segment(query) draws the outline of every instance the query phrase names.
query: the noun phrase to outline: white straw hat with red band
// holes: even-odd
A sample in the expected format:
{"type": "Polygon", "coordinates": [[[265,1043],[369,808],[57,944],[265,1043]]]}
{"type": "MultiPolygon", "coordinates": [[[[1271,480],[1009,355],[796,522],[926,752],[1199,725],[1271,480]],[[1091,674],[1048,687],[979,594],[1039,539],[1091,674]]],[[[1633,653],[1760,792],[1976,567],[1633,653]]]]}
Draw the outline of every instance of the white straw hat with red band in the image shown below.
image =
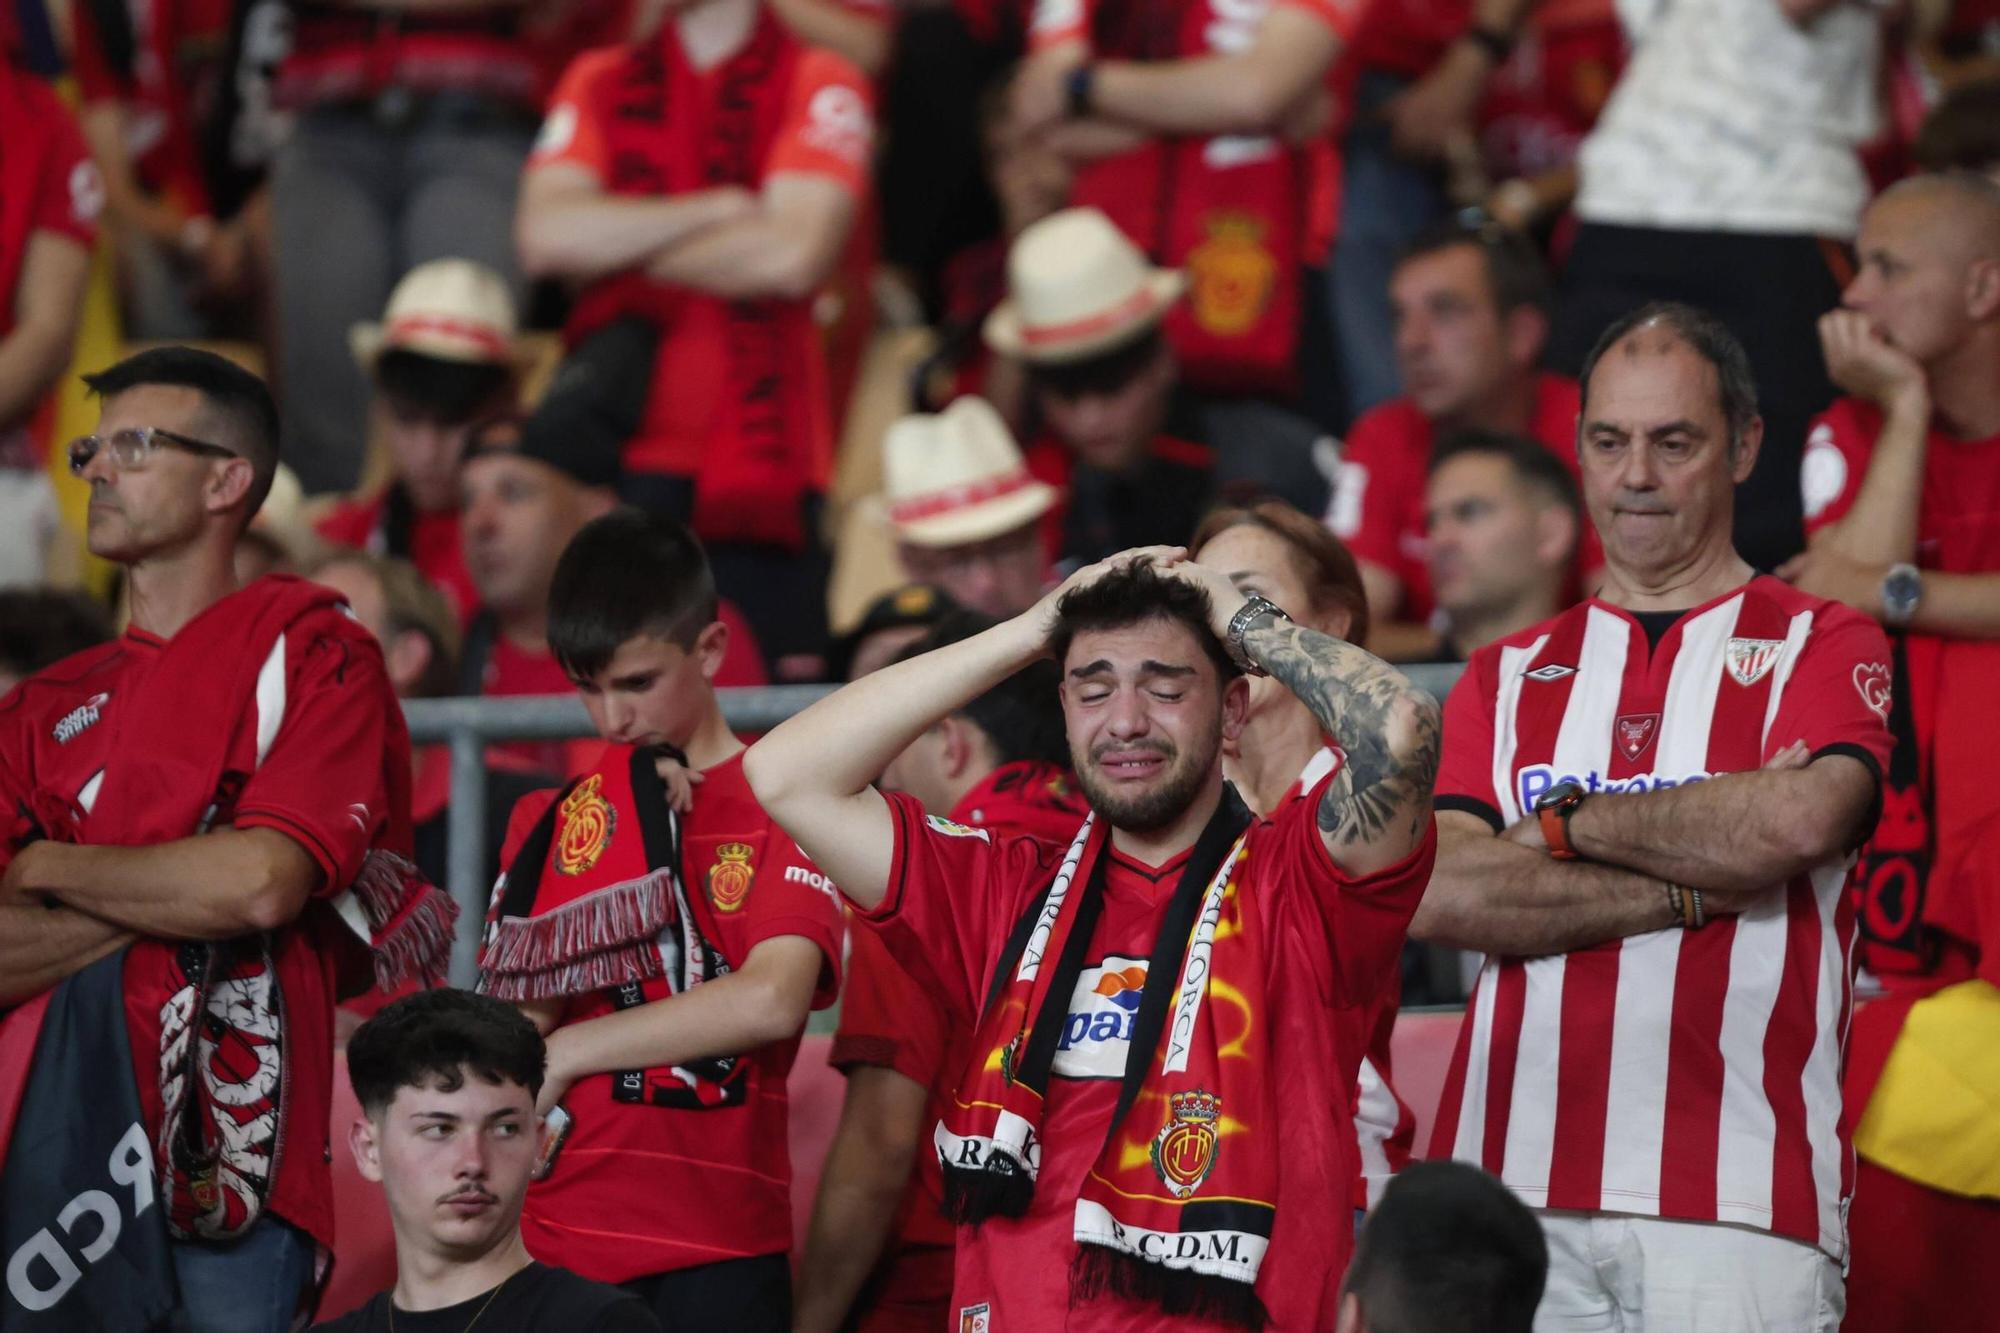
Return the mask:
{"type": "Polygon", "coordinates": [[[985,340],[995,351],[1032,362],[1063,363],[1084,359],[1124,343],[1159,322],[1185,289],[1185,277],[1180,271],[1158,268],[1101,212],[1086,207],[1059,211],[1025,229],[1013,244],[1008,257],[1008,296],[990,315],[984,327],[985,340]]]}
{"type": "Polygon", "coordinates": [[[985,540],[1014,530],[1040,517],[1058,500],[1058,491],[1029,474],[1021,452],[997,411],[983,398],[965,395],[939,414],[912,414],[891,425],[884,439],[886,498],[890,525],[897,539],[919,546],[956,546],[985,540]]]}
{"type": "Polygon", "coordinates": [[[381,321],[357,323],[349,332],[350,349],[364,370],[371,370],[383,351],[400,349],[437,359],[472,364],[508,364],[519,360],[516,311],[505,281],[494,270],[465,259],[445,259],[418,266],[405,275],[392,292],[381,321]]]}

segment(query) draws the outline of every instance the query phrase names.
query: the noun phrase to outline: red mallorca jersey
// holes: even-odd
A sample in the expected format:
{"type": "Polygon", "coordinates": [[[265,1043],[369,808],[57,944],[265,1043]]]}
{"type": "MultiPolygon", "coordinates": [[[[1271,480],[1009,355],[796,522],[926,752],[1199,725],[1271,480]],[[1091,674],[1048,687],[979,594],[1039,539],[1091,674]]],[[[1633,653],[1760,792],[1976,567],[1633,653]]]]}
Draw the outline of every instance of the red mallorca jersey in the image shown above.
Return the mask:
{"type": "MultiPolygon", "coordinates": [[[[1434,442],[1434,426],[1407,397],[1399,397],[1371,409],[1356,421],[1344,445],[1326,523],[1358,559],[1394,574],[1402,584],[1403,600],[1396,619],[1427,624],[1435,609],[1427,561],[1425,502],[1429,462],[1434,442]]],[[[1530,433],[1577,474],[1576,430],[1581,397],[1576,381],[1550,373],[1538,374],[1530,433]]],[[[1603,561],[1594,531],[1586,521],[1579,539],[1578,573],[1593,569],[1603,561]]]]}
{"type": "MultiPolygon", "coordinates": [[[[1350,1196],[1355,1169],[1351,1097],[1361,1053],[1355,1018],[1393,978],[1407,925],[1428,880],[1436,843],[1430,835],[1403,863],[1361,880],[1348,876],[1329,858],[1311,814],[1322,785],[1251,830],[1244,879],[1268,917],[1273,949],[1267,986],[1275,1051],[1315,1052],[1272,1071],[1284,1166],[1274,1227],[1256,1287],[1277,1331],[1330,1326],[1352,1243],[1350,1196]]],[[[1158,926],[1188,853],[1159,866],[1143,865],[1107,847],[1103,913],[1090,940],[1054,1059],[1042,1128],[1043,1155],[1031,1206],[1022,1218],[995,1217],[959,1231],[953,1301],[961,1326],[992,1329],[1153,1330],[1161,1325],[1158,1308],[1109,1297],[1070,1307],[1073,1215],[1080,1187],[1109,1130],[1158,926]]],[[[1061,847],[927,818],[914,799],[889,796],[896,840],[887,895],[869,919],[899,963],[929,972],[954,1025],[971,1030],[1007,935],[1055,874],[1061,847]]]]}
{"type": "MultiPolygon", "coordinates": [[[[303,847],[322,871],[317,897],[331,897],[348,888],[389,814],[385,775],[389,711],[397,706],[375,655],[351,651],[351,638],[366,632],[332,607],[301,618],[284,637],[230,747],[226,768],[249,775],[236,801],[233,827],[275,829],[303,847]],[[256,760],[260,734],[269,731],[269,751],[256,760]]],[[[272,959],[283,1004],[283,1088],[259,1086],[266,1067],[275,1083],[278,1065],[261,1063],[245,1082],[217,1089],[217,1096],[270,1097],[277,1103],[277,1159],[267,1198],[269,1209],[331,1249],[334,1240],[329,1165],[336,949],[344,930],[311,911],[272,935],[272,959]]],[[[110,720],[159,659],[165,641],[135,628],[113,642],[71,657],[23,683],[0,703],[0,765],[14,780],[48,788],[88,810],[109,759],[110,720]]],[[[140,1100],[150,1127],[157,1128],[161,1118],[161,1038],[164,1011],[178,1001],[176,942],[143,938],[128,950],[124,968],[125,1009],[140,1100]]],[[[260,1120],[248,1127],[248,1150],[267,1129],[260,1120]]]]}
{"type": "MultiPolygon", "coordinates": [[[[1835,858],[1772,890],[1749,911],[1688,932],[1675,927],[1538,959],[1488,957],[1469,1005],[1438,1111],[1431,1155],[1465,1159],[1497,1174],[1530,1206],[1733,1223],[1792,1237],[1844,1258],[1852,1166],[1840,1094],[1854,920],[1842,888],[1851,856],[1835,858]]],[[[1593,792],[1649,792],[1759,769],[1774,753],[1801,739],[1815,756],[1845,752],[1880,772],[1888,754],[1888,647],[1878,626],[1857,613],[1764,576],[1685,614],[1650,652],[1645,629],[1625,612],[1595,599],[1476,652],[1448,701],[1437,807],[1475,812],[1499,829],[1520,819],[1554,783],[1574,779],[1593,792]]]]}
{"type": "MultiPolygon", "coordinates": [[[[615,1100],[610,1073],[580,1079],[563,1099],[575,1122],[550,1177],[531,1186],[522,1216],[522,1236],[536,1258],[598,1282],[618,1282],[730,1259],[788,1252],[792,1235],[786,1080],[799,1044],[796,1034],[750,1052],[752,1085],[742,1102],[694,1110],[615,1100]]],[[[822,965],[814,1006],[830,1004],[838,989],[843,925],[836,890],[759,806],[743,778],[741,753],[706,771],[682,830],[682,876],[688,892],[706,894],[721,938],[710,941],[736,970],[762,941],[783,936],[807,938],[821,951],[822,965]],[[748,888],[736,888],[738,876],[717,881],[709,872],[724,864],[749,866],[748,888]]],[[[511,818],[501,861],[509,864],[556,792],[524,797],[511,818]]],[[[617,1011],[609,992],[597,991],[571,998],[559,1025],[585,1022],[617,1011]]],[[[613,826],[608,836],[640,837],[640,829],[613,826]]]]}

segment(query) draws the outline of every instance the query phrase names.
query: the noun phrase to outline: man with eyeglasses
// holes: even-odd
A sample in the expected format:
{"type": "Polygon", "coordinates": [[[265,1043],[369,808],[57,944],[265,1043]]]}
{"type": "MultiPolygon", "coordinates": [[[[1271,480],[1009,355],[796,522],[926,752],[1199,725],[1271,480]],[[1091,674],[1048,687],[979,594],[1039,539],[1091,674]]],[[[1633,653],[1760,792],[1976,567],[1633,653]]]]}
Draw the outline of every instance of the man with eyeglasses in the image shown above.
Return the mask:
{"type": "Polygon", "coordinates": [[[124,569],[132,617],[125,635],[38,672],[0,702],[0,806],[13,819],[0,844],[0,1158],[0,1246],[10,1258],[0,1324],[35,1313],[63,1327],[186,1327],[214,1333],[287,1329],[305,1305],[333,1238],[328,1155],[334,996],[374,980],[391,987],[411,971],[433,972],[450,937],[450,910],[409,865],[409,744],[377,644],[328,588],[277,575],[236,586],[233,548],[268,491],[277,465],[277,413],[261,380],[212,353],[168,346],[144,352],[85,379],[102,404],[98,431],[68,446],[71,470],[89,484],[88,548],[124,569]]]}

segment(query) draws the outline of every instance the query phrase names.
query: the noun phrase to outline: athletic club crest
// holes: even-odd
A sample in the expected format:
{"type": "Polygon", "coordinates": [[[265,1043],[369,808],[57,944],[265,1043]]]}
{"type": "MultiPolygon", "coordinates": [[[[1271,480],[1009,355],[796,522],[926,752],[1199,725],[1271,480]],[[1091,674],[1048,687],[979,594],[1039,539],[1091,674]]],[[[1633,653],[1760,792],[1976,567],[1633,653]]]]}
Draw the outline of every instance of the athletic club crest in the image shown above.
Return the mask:
{"type": "Polygon", "coordinates": [[[754,849],[749,843],[722,843],[717,849],[717,858],[707,872],[707,888],[710,899],[717,911],[734,912],[742,906],[754,876],[751,860],[754,849]]]}
{"type": "Polygon", "coordinates": [[[1767,674],[1775,663],[1784,645],[1784,641],[1779,640],[1733,637],[1727,641],[1725,652],[1726,667],[1730,676],[1740,685],[1748,687],[1753,685],[1767,674]]]}
{"type": "Polygon", "coordinates": [[[1657,730],[1660,714],[1653,713],[1641,715],[1626,715],[1618,717],[1615,722],[1615,734],[1619,749],[1628,760],[1636,761],[1651,744],[1657,730]]]}
{"type": "Polygon", "coordinates": [[[1201,1090],[1173,1094],[1170,1100],[1170,1117],[1151,1143],[1150,1156],[1158,1176],[1176,1198],[1186,1198],[1198,1189],[1214,1165],[1219,1143],[1217,1125],[1220,1115],[1220,1095],[1201,1090]]]}
{"type": "Polygon", "coordinates": [[[583,780],[563,801],[559,811],[559,826],[556,839],[556,868],[561,873],[574,876],[588,872],[599,860],[615,832],[616,812],[601,794],[601,776],[594,773],[583,780]]]}
{"type": "Polygon", "coordinates": [[[1885,662],[1857,663],[1852,673],[1855,686],[1864,704],[1887,722],[1892,697],[1890,668],[1885,662]]]}

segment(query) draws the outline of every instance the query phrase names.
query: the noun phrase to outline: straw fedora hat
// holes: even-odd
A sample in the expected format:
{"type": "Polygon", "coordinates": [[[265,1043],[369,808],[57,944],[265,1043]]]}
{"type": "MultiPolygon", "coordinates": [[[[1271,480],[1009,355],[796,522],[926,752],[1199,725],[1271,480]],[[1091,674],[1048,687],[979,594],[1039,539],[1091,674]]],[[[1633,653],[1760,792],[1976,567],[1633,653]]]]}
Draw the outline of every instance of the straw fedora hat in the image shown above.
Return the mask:
{"type": "Polygon", "coordinates": [[[889,526],[899,540],[926,547],[954,546],[985,540],[1021,527],[1044,514],[1058,500],[1057,490],[1029,474],[1021,452],[997,411],[982,398],[964,395],[938,414],[913,414],[894,423],[886,433],[883,446],[889,526]]]}
{"type": "Polygon", "coordinates": [[[357,323],[349,330],[349,348],[364,370],[371,370],[383,351],[399,349],[442,360],[473,364],[507,364],[518,360],[516,311],[505,281],[490,268],[464,259],[444,259],[421,265],[409,271],[393,289],[381,321],[357,323]]]}
{"type": "Polygon", "coordinates": [[[1061,210],[1023,230],[1008,256],[1008,296],[990,315],[984,327],[985,340],[995,351],[1032,362],[1061,363],[1080,360],[1115,347],[1161,320],[1186,287],[1180,271],[1157,268],[1103,213],[1086,207],[1061,210]]]}

